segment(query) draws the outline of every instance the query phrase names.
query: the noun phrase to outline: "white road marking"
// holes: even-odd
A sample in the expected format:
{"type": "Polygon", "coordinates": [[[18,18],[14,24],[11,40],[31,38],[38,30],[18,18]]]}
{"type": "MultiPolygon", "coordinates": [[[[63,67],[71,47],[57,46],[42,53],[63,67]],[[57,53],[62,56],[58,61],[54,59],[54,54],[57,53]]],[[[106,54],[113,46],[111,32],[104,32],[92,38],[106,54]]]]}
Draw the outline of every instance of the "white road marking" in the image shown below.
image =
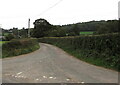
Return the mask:
{"type": "Polygon", "coordinates": [[[43,78],[48,78],[45,76],[43,76],[43,78]]]}
{"type": "Polygon", "coordinates": [[[40,79],[35,79],[38,81],[40,79]]]}
{"type": "Polygon", "coordinates": [[[54,77],[49,77],[51,79],[54,77]]]}
{"type": "Polygon", "coordinates": [[[82,84],[86,82],[81,82],[82,84]]]}
{"type": "Polygon", "coordinates": [[[16,74],[18,75],[23,74],[21,73],[23,72],[19,72],[19,73],[16,74]]]}
{"type": "Polygon", "coordinates": [[[16,78],[17,78],[17,76],[13,76],[16,78]]]}
{"type": "Polygon", "coordinates": [[[68,81],[71,79],[66,79],[68,81]]]}
{"type": "Polygon", "coordinates": [[[26,76],[17,76],[17,78],[26,78],[26,76]]]}
{"type": "Polygon", "coordinates": [[[11,76],[14,77],[14,75],[11,76]]]}

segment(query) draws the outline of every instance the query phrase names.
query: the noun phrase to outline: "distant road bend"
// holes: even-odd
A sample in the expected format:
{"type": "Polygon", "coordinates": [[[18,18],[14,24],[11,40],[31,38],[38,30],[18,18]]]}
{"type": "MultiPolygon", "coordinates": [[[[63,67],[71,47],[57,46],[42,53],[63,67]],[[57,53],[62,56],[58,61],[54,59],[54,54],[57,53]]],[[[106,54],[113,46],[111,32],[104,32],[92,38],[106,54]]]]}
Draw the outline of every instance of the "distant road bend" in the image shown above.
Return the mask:
{"type": "Polygon", "coordinates": [[[3,69],[2,78],[3,83],[118,83],[118,72],[103,68],[88,64],[75,58],[74,57],[69,55],[59,48],[55,47],[55,46],[43,43],[40,43],[41,48],[38,50],[29,54],[21,55],[16,57],[8,58],[2,60],[3,69]]]}

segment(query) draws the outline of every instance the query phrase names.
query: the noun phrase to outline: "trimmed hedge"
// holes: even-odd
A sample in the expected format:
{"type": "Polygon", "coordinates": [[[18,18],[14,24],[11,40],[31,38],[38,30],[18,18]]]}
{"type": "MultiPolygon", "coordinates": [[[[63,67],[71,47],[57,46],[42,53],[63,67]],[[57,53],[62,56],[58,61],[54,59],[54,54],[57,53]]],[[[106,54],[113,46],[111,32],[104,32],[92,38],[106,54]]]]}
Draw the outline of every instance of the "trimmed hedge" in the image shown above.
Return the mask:
{"type": "Polygon", "coordinates": [[[76,37],[52,37],[40,38],[39,40],[40,42],[52,44],[57,46],[61,48],[71,54],[80,59],[88,62],[93,64],[105,67],[113,69],[118,70],[120,71],[120,65],[119,67],[120,57],[120,35],[116,33],[116,34],[97,35],[78,36],[76,37]]]}
{"type": "Polygon", "coordinates": [[[39,44],[37,40],[38,39],[17,39],[19,40],[15,39],[17,40],[13,40],[9,42],[2,45],[2,58],[8,57],[15,56],[23,54],[29,53],[38,49],[39,49],[39,44]]]}

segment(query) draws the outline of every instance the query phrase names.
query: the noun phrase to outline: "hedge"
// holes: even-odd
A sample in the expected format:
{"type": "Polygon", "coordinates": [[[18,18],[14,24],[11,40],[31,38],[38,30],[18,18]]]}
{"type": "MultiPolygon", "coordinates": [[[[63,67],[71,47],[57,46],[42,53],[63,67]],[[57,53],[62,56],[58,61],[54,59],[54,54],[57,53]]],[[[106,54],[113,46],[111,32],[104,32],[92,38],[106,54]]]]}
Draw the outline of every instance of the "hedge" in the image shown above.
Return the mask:
{"type": "Polygon", "coordinates": [[[9,42],[2,45],[2,58],[8,57],[15,56],[28,53],[36,50],[39,49],[39,44],[37,40],[38,39],[16,39],[18,40],[13,40],[9,42]]]}
{"type": "Polygon", "coordinates": [[[109,68],[120,71],[120,65],[119,67],[120,57],[120,35],[117,33],[113,34],[97,35],[96,35],[76,36],[78,37],[52,37],[40,38],[39,40],[40,42],[52,44],[57,46],[68,52],[76,57],[80,59],[96,65],[97,65],[109,68]]]}

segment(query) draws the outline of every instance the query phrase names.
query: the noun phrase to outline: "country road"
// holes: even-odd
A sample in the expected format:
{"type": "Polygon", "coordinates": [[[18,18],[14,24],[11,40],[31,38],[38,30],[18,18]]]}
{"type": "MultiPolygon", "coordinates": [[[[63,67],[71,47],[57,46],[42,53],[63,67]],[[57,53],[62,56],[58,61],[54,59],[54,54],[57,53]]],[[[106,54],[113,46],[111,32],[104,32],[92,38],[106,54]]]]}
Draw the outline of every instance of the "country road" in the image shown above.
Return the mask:
{"type": "Polygon", "coordinates": [[[34,52],[27,54],[14,57],[10,58],[3,59],[2,62],[3,67],[2,72],[2,82],[5,83],[118,83],[118,72],[107,69],[100,67],[95,66],[84,62],[79,60],[72,56],[68,54],[59,48],[55,47],[55,46],[43,43],[40,43],[40,49],[34,52]]]}

